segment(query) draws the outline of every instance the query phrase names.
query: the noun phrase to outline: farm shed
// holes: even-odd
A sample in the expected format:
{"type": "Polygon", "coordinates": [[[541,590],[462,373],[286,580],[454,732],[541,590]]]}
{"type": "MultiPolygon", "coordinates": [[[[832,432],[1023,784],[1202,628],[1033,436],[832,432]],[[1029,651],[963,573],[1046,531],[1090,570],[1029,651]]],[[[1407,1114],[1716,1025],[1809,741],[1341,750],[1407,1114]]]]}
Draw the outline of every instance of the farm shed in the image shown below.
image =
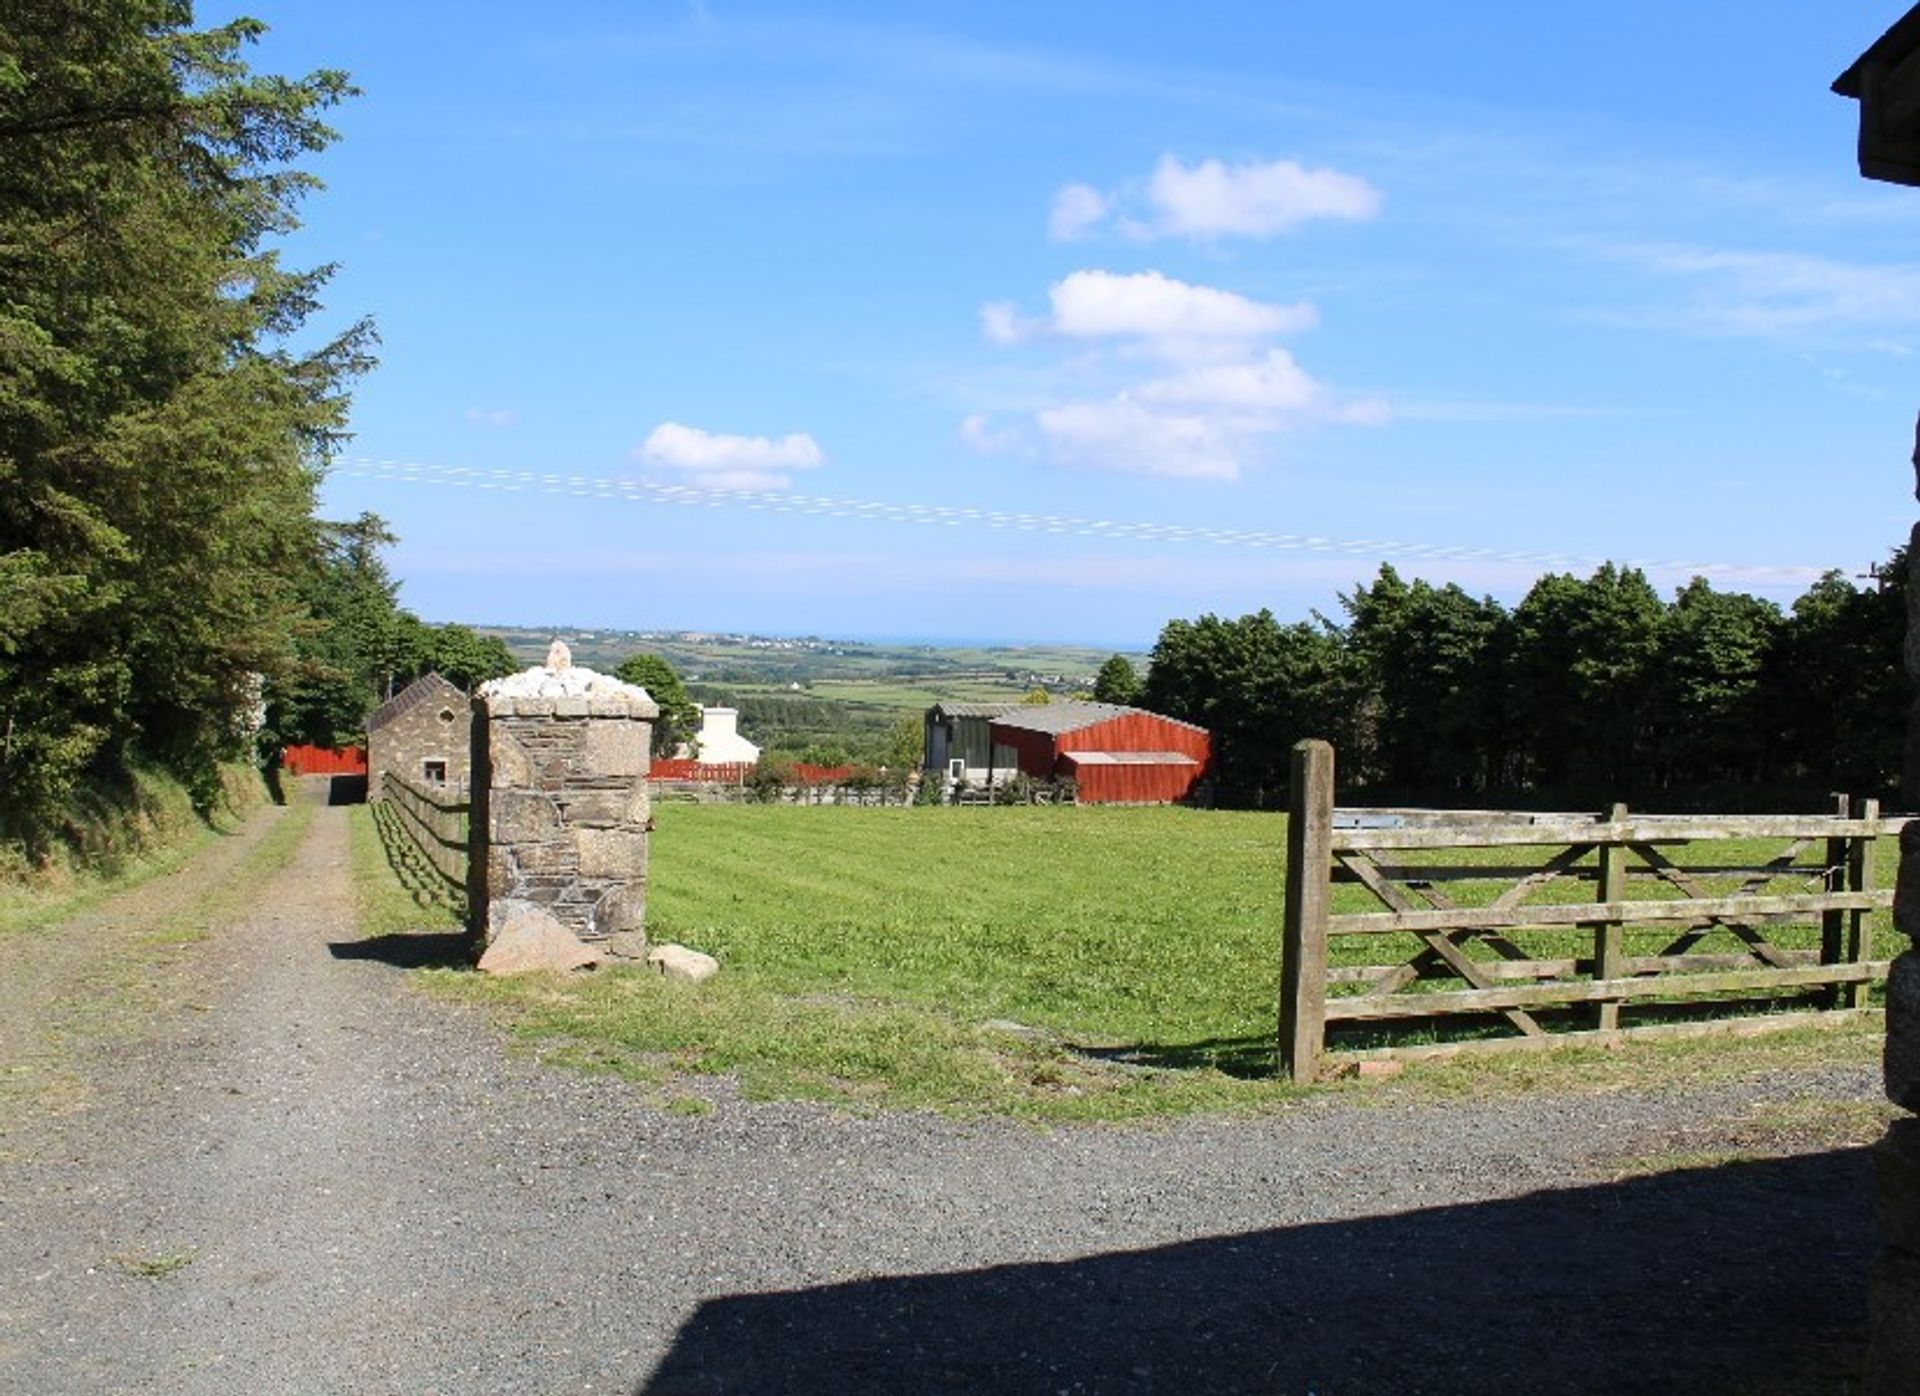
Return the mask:
{"type": "Polygon", "coordinates": [[[367,720],[369,799],[380,799],[382,778],[389,771],[414,785],[464,787],[469,780],[471,733],[468,698],[464,691],[437,673],[427,673],[381,705],[367,720]]]}
{"type": "Polygon", "coordinates": [[[1009,747],[996,748],[989,728],[992,721],[1019,706],[1012,704],[950,702],[937,704],[927,711],[925,719],[925,770],[938,772],[949,779],[964,779],[970,786],[988,785],[995,770],[1004,775],[1016,768],[1014,751],[1009,747]]]}
{"type": "Polygon", "coordinates": [[[995,749],[1003,746],[1013,752],[1018,770],[1038,780],[1070,776],[1077,782],[1081,803],[1168,803],[1185,798],[1205,773],[1212,749],[1206,729],[1135,708],[1099,703],[1058,703],[1011,707],[989,724],[995,749]]]}
{"type": "Polygon", "coordinates": [[[1186,797],[1205,771],[1204,762],[1178,752],[1084,751],[1063,753],[1059,759],[1059,774],[1074,779],[1080,804],[1159,804],[1176,802],[1186,797]]]}

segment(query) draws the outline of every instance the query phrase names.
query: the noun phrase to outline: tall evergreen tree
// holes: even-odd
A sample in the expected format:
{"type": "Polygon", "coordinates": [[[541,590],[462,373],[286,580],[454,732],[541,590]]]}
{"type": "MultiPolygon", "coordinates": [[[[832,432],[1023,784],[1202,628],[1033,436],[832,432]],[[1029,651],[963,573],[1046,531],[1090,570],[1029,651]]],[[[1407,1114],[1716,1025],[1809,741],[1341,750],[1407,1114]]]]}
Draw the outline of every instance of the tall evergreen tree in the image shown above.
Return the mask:
{"type": "Polygon", "coordinates": [[[1345,638],[1366,695],[1364,710],[1371,714],[1373,742],[1369,765],[1374,779],[1393,789],[1451,794],[1473,793],[1488,786],[1505,750],[1498,671],[1507,646],[1504,630],[1510,622],[1503,608],[1489,598],[1474,599],[1453,583],[1437,588],[1419,579],[1408,586],[1390,565],[1383,565],[1374,582],[1341,598],[1350,619],[1345,638]]]}
{"type": "Polygon", "coordinates": [[[1342,743],[1352,728],[1344,721],[1344,666],[1338,638],[1322,626],[1280,624],[1267,610],[1231,621],[1207,614],[1192,622],[1176,619],[1164,627],[1154,647],[1142,701],[1150,710],[1207,727],[1214,740],[1214,773],[1223,802],[1256,806],[1278,805],[1286,796],[1291,745],[1303,736],[1330,736],[1342,743]]]}
{"type": "Polygon", "coordinates": [[[1662,620],[1654,687],[1655,753],[1658,783],[1663,786],[1762,781],[1770,773],[1778,735],[1769,729],[1764,703],[1763,680],[1769,656],[1781,632],[1782,616],[1774,604],[1741,593],[1717,592],[1701,577],[1683,587],[1662,620]]]}
{"type": "Polygon", "coordinates": [[[296,80],[250,73],[239,53],[262,29],[246,19],[198,33],[183,0],[29,0],[0,12],[0,617],[0,827],[24,834],[91,767],[135,744],[175,767],[210,799],[216,759],[238,751],[259,678],[286,672],[301,602],[295,589],[315,543],[310,515],[315,481],[344,419],[343,383],[367,365],[371,332],[363,323],[304,353],[288,346],[314,309],[329,271],[285,268],[269,241],[295,226],[295,206],[315,182],[291,164],[334,139],[320,114],[350,92],[344,75],[326,71],[296,80]]]}
{"type": "Polygon", "coordinates": [[[1123,655],[1116,654],[1108,658],[1101,666],[1096,676],[1092,691],[1094,701],[1130,706],[1140,701],[1142,682],[1131,661],[1123,655]]]}
{"type": "Polygon", "coordinates": [[[1765,700],[1772,713],[1770,729],[1780,733],[1787,772],[1822,789],[1864,794],[1889,794],[1900,784],[1902,745],[1912,697],[1901,654],[1906,637],[1906,575],[1910,560],[1904,549],[1897,549],[1872,588],[1860,591],[1840,572],[1828,572],[1792,605],[1768,669],[1765,700]]]}
{"type": "Polygon", "coordinates": [[[1581,601],[1570,616],[1570,693],[1578,719],[1569,764],[1572,781],[1597,799],[1627,798],[1639,792],[1650,775],[1654,681],[1666,606],[1640,570],[1606,563],[1583,585],[1581,601]]]}
{"type": "Polygon", "coordinates": [[[1537,580],[1513,614],[1511,651],[1504,672],[1505,711],[1510,715],[1512,741],[1518,753],[1515,765],[1519,785],[1558,791],[1567,788],[1581,745],[1582,713],[1573,670],[1577,654],[1574,636],[1575,620],[1585,601],[1585,585],[1570,574],[1550,574],[1537,580]]]}

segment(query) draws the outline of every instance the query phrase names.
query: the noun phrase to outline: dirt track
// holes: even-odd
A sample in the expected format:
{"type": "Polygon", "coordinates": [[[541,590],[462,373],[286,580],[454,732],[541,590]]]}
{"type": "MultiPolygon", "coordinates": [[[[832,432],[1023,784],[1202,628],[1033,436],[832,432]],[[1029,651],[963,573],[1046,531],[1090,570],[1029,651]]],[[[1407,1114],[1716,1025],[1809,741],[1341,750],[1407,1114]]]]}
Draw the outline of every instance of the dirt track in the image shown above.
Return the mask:
{"type": "Polygon", "coordinates": [[[171,877],[58,932],[0,943],[0,1069],[46,1086],[0,1120],[0,1392],[1167,1392],[1386,1393],[1843,1391],[1798,1377],[1852,1362],[1871,1238],[1866,1161],[1853,1149],[1617,1181],[1622,1158],[1724,1144],[1767,1102],[1874,1098],[1875,1073],[1856,1067],[1695,1091],[1376,1105],[1330,1096],[1260,1120],[1053,1131],[728,1102],[703,1119],[663,1115],[621,1082],[560,1073],[508,1052],[483,1018],[412,993],[401,969],[352,956],[343,809],[319,808],[293,864],[204,942],[143,951],[148,989],[109,993],[111,1024],[87,1020],[103,959],[168,908],[206,901],[281,810],[171,877]]]}

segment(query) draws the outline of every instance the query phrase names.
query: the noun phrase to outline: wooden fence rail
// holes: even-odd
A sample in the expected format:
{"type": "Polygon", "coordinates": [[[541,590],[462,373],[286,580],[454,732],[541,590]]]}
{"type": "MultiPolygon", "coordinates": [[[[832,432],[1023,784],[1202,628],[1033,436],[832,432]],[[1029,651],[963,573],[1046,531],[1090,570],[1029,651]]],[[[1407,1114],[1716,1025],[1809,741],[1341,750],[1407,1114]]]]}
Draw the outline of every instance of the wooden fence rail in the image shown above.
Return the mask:
{"type": "Polygon", "coordinates": [[[1807,1011],[1857,1012],[1889,962],[1873,959],[1871,916],[1891,906],[1891,891],[1874,888],[1874,843],[1908,821],[1880,818],[1877,801],[1846,802],[1834,816],[1645,816],[1617,804],[1604,815],[1334,809],[1334,749],[1308,740],[1293,751],[1279,1047],[1283,1070],[1295,1081],[1313,1081],[1330,1061],[1614,1042],[1636,1036],[1760,1030],[1807,1023],[1807,1011]],[[1465,1027],[1480,1034],[1443,1042],[1330,1051],[1328,1025],[1396,1022],[1465,1027]],[[1334,886],[1357,886],[1379,910],[1336,911],[1334,886]],[[1754,854],[1747,843],[1784,840],[1779,850],[1754,854]]]}
{"type": "Polygon", "coordinates": [[[416,786],[389,770],[383,773],[380,795],[400,816],[398,822],[431,869],[456,892],[464,896],[467,884],[470,802],[450,791],[429,791],[416,786]]]}

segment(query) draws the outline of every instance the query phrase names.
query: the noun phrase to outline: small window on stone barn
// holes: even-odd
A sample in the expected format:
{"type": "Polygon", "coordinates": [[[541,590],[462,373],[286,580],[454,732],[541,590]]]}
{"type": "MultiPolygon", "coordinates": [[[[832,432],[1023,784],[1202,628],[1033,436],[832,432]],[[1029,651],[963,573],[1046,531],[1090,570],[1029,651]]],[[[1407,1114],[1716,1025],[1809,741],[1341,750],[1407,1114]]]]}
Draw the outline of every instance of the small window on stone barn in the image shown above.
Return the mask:
{"type": "Polygon", "coordinates": [[[445,784],[447,779],[447,766],[444,760],[430,760],[423,762],[423,777],[426,781],[437,784],[445,784]]]}
{"type": "Polygon", "coordinates": [[[451,724],[455,719],[455,715],[451,709],[444,708],[438,714],[439,720],[443,723],[451,724]]]}

